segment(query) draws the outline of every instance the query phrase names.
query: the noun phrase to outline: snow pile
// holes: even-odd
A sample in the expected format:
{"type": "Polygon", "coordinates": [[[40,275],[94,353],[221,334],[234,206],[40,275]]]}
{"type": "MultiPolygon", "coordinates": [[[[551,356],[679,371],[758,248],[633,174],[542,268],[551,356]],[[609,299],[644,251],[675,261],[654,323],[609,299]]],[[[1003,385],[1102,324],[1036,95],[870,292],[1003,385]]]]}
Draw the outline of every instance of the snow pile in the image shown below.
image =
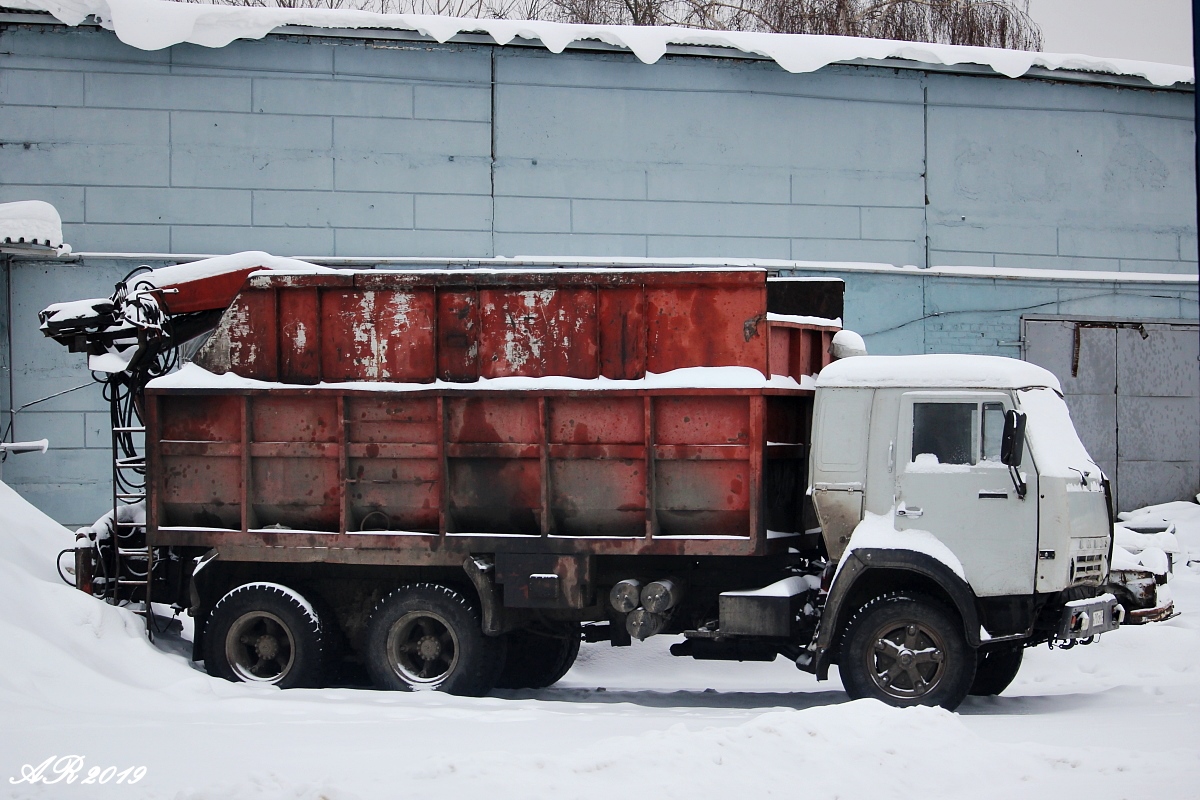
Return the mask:
{"type": "Polygon", "coordinates": [[[576,41],[595,40],[631,50],[644,64],[656,63],[671,45],[724,47],[769,58],[791,73],[811,72],[834,62],[896,58],[931,64],[982,64],[1007,77],[1020,77],[1034,67],[1139,76],[1161,86],[1193,82],[1193,70],[1184,67],[1074,54],[1058,54],[845,37],[700,30],[682,28],[566,24],[550,22],[462,18],[426,15],[384,14],[344,9],[259,8],[147,0],[5,0],[9,7],[48,11],[67,25],[77,25],[93,15],[128,45],[153,51],[183,42],[220,48],[237,39],[259,39],[281,26],[354,29],[364,28],[410,30],[443,42],[461,33],[484,33],[503,46],[517,38],[540,41],[550,52],[559,53],[576,41]]]}
{"type": "MultiPolygon", "coordinates": [[[[60,584],[52,559],[73,537],[0,484],[0,638],[9,657],[0,673],[0,780],[18,780],[23,767],[72,752],[85,758],[85,767],[147,767],[146,777],[134,785],[49,786],[9,783],[7,796],[209,800],[368,800],[425,795],[497,798],[558,797],[605,800],[635,792],[640,797],[804,796],[872,800],[969,796],[986,800],[1143,797],[1174,800],[1193,797],[1200,764],[1200,624],[1200,574],[1180,575],[1178,603],[1184,614],[1170,622],[1125,629],[1066,653],[1031,649],[1013,686],[999,698],[969,698],[956,714],[937,709],[893,709],[871,701],[849,702],[835,680],[821,685],[786,662],[737,664],[673,658],[665,650],[674,637],[657,637],[627,649],[585,644],[576,668],[555,688],[472,698],[345,689],[289,690],[225,683],[198,672],[181,656],[147,644],[140,619],[60,584]]],[[[181,648],[186,644],[160,636],[160,647],[181,648]]]]}
{"type": "Polygon", "coordinates": [[[41,201],[21,201],[0,204],[0,242],[11,244],[29,244],[40,245],[57,249],[60,255],[71,252],[70,246],[63,243],[63,239],[60,216],[55,207],[49,203],[41,201]]]}
{"type": "Polygon", "coordinates": [[[1188,560],[1200,562],[1200,495],[1197,495],[1197,502],[1178,501],[1145,507],[1134,511],[1118,513],[1118,517],[1121,522],[1118,526],[1117,543],[1127,547],[1135,546],[1141,541],[1143,547],[1156,546],[1167,552],[1175,552],[1187,555],[1188,560]],[[1152,527],[1161,529],[1162,533],[1136,535],[1143,538],[1132,540],[1123,537],[1122,529],[1132,534],[1131,528],[1138,529],[1152,527]],[[1169,527],[1171,532],[1166,534],[1169,527]]]}

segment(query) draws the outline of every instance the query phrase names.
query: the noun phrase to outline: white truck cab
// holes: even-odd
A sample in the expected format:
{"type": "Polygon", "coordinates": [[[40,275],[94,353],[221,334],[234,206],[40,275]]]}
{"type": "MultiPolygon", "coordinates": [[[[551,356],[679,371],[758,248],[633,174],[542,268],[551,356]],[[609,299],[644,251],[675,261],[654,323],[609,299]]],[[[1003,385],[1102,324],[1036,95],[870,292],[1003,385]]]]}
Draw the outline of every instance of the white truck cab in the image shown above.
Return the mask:
{"type": "MultiPolygon", "coordinates": [[[[837,570],[819,633],[812,648],[818,660],[837,660],[847,681],[846,648],[828,630],[854,631],[854,618],[891,591],[942,604],[961,618],[966,643],[977,650],[980,675],[1004,670],[986,666],[990,654],[1003,652],[1005,663],[1019,666],[1021,647],[1046,641],[1070,645],[1116,627],[1123,613],[1112,596],[1101,592],[1111,555],[1112,529],[1105,477],[1078,439],[1055,376],[1038,366],[1007,358],[959,355],[848,357],[827,367],[818,375],[809,474],[810,490],[827,551],[837,570]]],[[[888,677],[869,653],[863,692],[896,699],[888,677]]]]}

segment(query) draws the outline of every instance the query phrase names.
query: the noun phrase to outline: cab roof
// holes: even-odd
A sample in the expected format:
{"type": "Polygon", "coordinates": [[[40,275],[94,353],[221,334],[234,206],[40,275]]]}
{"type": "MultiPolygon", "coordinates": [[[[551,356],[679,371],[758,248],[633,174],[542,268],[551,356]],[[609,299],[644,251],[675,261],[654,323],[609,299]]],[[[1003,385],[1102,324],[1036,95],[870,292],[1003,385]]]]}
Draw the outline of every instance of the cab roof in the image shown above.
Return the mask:
{"type": "Polygon", "coordinates": [[[1016,389],[1034,387],[1045,387],[1061,392],[1059,380],[1046,369],[1023,361],[1003,357],[976,355],[948,355],[877,356],[860,356],[841,359],[824,368],[818,376],[817,387],[1016,389]]]}

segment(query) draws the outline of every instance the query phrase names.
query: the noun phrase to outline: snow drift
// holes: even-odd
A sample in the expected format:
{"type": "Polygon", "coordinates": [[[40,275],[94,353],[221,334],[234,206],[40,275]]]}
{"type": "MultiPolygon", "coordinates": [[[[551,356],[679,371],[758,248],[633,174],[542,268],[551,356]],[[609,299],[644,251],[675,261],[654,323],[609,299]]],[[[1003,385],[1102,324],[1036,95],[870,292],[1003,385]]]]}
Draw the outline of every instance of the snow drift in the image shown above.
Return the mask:
{"type": "Polygon", "coordinates": [[[820,685],[787,663],[729,664],[674,659],[665,652],[670,636],[625,649],[589,644],[563,683],[549,690],[501,693],[480,699],[342,689],[286,690],[212,680],[178,653],[185,643],[160,636],[158,648],[146,641],[141,619],[62,585],[53,560],[74,538],[0,483],[0,637],[7,657],[0,678],[0,777],[9,797],[80,797],[208,799],[283,798],[341,800],[423,795],[496,798],[558,797],[612,800],[613,796],[718,797],[908,798],[913,796],[986,798],[1153,797],[1157,800],[1192,797],[1200,758],[1200,631],[1188,613],[1200,603],[1200,574],[1190,567],[1178,578],[1184,615],[1170,622],[1120,631],[1070,653],[1028,652],[1024,669],[1004,697],[968,700],[957,713],[925,708],[899,710],[871,701],[847,702],[836,681],[820,685]],[[147,767],[146,777],[134,785],[72,786],[17,784],[23,766],[66,754],[79,754],[88,766],[147,767]]]}

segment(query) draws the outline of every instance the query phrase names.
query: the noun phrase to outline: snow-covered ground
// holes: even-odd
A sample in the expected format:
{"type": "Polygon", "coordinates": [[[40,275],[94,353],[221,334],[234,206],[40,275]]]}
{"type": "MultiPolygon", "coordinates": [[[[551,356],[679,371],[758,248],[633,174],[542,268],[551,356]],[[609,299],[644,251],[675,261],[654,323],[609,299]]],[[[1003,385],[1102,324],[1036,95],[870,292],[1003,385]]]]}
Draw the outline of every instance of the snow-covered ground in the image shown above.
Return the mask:
{"type": "MultiPolygon", "coordinates": [[[[1200,567],[1178,566],[1172,588],[1181,615],[1164,623],[1119,630],[1093,645],[1066,652],[1030,651],[1015,684],[999,698],[969,698],[956,714],[937,709],[891,709],[873,701],[848,702],[835,679],[821,685],[783,660],[770,664],[707,663],[669,657],[667,636],[622,650],[586,644],[578,663],[559,686],[539,692],[508,692],[481,699],[347,689],[281,691],[213,680],[188,662],[178,637],[147,643],[139,619],[64,586],[54,573],[54,553],[72,544],[72,536],[0,484],[0,797],[227,798],[687,798],[1070,798],[1197,798],[1200,785],[1200,567]],[[13,783],[37,764],[68,754],[84,758],[78,781],[53,785],[13,783]],[[147,768],[135,785],[82,785],[91,767],[147,768]]],[[[1200,513],[1178,528],[1181,545],[1200,558],[1200,513]]]]}

